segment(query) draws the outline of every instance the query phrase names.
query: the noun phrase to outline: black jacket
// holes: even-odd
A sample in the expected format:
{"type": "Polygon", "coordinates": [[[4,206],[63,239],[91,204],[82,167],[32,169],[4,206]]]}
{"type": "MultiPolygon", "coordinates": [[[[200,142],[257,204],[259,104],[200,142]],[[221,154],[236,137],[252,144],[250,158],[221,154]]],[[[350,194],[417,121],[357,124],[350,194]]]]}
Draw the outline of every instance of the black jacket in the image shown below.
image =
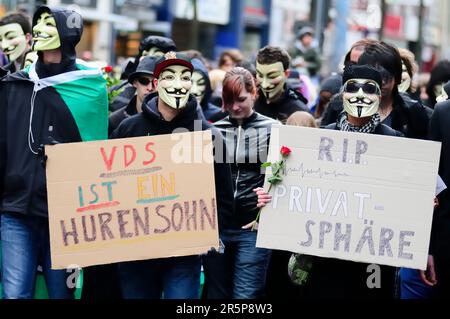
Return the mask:
{"type": "Polygon", "coordinates": [[[132,85],[126,80],[127,81],[122,81],[119,85],[115,86],[110,89],[110,92],[118,91],[122,91],[111,101],[110,102],[109,109],[113,112],[114,112],[125,107],[129,104],[131,100],[134,96],[136,92],[136,88],[132,85]]]}
{"type": "MultiPolygon", "coordinates": [[[[109,138],[121,138],[170,134],[176,129],[183,128],[193,132],[197,129],[206,130],[211,129],[213,134],[215,152],[219,154],[226,151],[225,144],[222,136],[218,130],[206,122],[198,108],[197,101],[194,96],[190,96],[186,107],[173,119],[169,122],[164,120],[157,109],[158,97],[149,95],[144,100],[142,113],[136,115],[124,120],[109,138]],[[222,152],[218,152],[220,147],[222,152]],[[198,121],[195,126],[195,121],[198,121]]],[[[218,211],[219,229],[228,228],[233,222],[233,185],[231,179],[231,173],[229,164],[215,158],[214,168],[216,185],[216,195],[218,211]]]]}
{"type": "MultiPolygon", "coordinates": [[[[367,287],[367,279],[371,273],[367,271],[369,264],[330,258],[314,257],[311,272],[311,277],[305,288],[305,296],[314,299],[318,298],[325,299],[344,299],[348,298],[357,299],[393,299],[395,292],[395,267],[380,265],[381,271],[381,288],[371,289],[367,287]]],[[[384,124],[379,124],[376,128],[374,134],[392,136],[399,136],[400,133],[395,131],[384,124]]],[[[326,126],[326,129],[331,129],[338,130],[336,123],[326,126]]]]}
{"type": "Polygon", "coordinates": [[[306,105],[307,101],[300,93],[296,91],[291,88],[286,88],[281,98],[277,101],[272,103],[268,103],[264,95],[260,90],[259,95],[254,107],[255,111],[263,115],[282,122],[284,124],[289,116],[298,111],[304,111],[309,112],[309,111],[306,105]]]}
{"type": "Polygon", "coordinates": [[[430,123],[430,135],[429,133],[430,140],[442,142],[441,156],[440,159],[439,174],[447,186],[450,187],[450,99],[441,103],[436,104],[430,123]]]}
{"type": "MultiPolygon", "coordinates": [[[[136,101],[137,97],[135,96],[131,98],[128,104],[110,114],[109,118],[108,135],[111,135],[114,130],[119,126],[122,121],[132,116],[137,114],[136,101]]],[[[200,107],[200,105],[197,106],[197,111],[201,112],[202,118],[205,118],[203,111],[200,107]]],[[[149,100],[158,95],[159,93],[155,92],[149,95],[149,100]]]]}
{"type": "Polygon", "coordinates": [[[124,119],[128,118],[133,115],[137,114],[136,103],[137,97],[135,96],[129,101],[128,105],[125,106],[117,110],[110,114],[109,118],[109,122],[108,131],[109,135],[117,128],[124,119]]]}
{"type": "MultiPolygon", "coordinates": [[[[432,111],[431,109],[423,105],[419,101],[413,100],[408,94],[399,93],[394,100],[394,108],[392,112],[392,121],[391,128],[402,133],[409,138],[427,139],[428,135],[429,123],[432,111]]],[[[335,95],[332,99],[324,114],[321,124],[322,127],[336,122],[338,116],[343,110],[343,106],[342,95],[335,95]]]]}
{"type": "MultiPolygon", "coordinates": [[[[0,212],[7,212],[47,217],[48,213],[44,151],[43,146],[56,143],[77,142],[82,140],[76,123],[72,114],[61,97],[53,87],[48,87],[38,92],[35,98],[32,119],[32,124],[30,129],[31,104],[34,86],[27,73],[19,72],[7,75],[0,84],[0,148],[0,212]]],[[[36,71],[40,78],[50,76],[75,69],[75,46],[81,37],[82,27],[67,27],[67,17],[74,12],[56,9],[52,11],[56,21],[61,43],[63,58],[61,64],[43,65],[40,57],[36,65],[36,71]]],[[[38,10],[33,21],[37,18],[45,7],[38,10]]]]}
{"type": "Polygon", "coordinates": [[[214,124],[220,131],[225,138],[228,152],[228,158],[227,162],[231,164],[231,168],[233,180],[235,186],[234,197],[234,201],[236,217],[235,219],[237,227],[241,227],[255,220],[258,211],[257,204],[257,197],[253,190],[254,188],[263,186],[264,182],[264,176],[261,172],[261,164],[266,162],[272,124],[277,124],[279,122],[254,112],[249,118],[245,119],[241,125],[234,119],[228,116],[224,119],[214,124]]]}
{"type": "MultiPolygon", "coordinates": [[[[450,99],[441,103],[436,104],[430,123],[430,140],[441,142],[442,144],[439,169],[439,174],[449,189],[450,187],[450,99]]],[[[440,205],[437,208],[434,213],[432,233],[430,248],[431,253],[437,255],[450,261],[450,190],[448,189],[438,196],[440,205]]]]}
{"type": "Polygon", "coordinates": [[[221,110],[219,107],[209,102],[211,98],[212,93],[211,84],[208,73],[207,69],[201,61],[197,59],[192,59],[192,63],[194,67],[194,71],[196,71],[202,74],[206,85],[205,94],[200,104],[203,113],[206,120],[212,122],[211,117],[221,110]]]}

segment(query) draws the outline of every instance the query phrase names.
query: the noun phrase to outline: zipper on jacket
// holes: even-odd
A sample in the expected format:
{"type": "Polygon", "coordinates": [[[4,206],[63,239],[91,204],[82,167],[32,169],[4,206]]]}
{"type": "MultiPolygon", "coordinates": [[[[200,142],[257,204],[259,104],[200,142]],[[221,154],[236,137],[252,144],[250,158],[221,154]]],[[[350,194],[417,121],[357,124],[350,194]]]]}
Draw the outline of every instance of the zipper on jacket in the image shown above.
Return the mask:
{"type": "Polygon", "coordinates": [[[237,173],[235,185],[234,199],[236,199],[238,191],[238,184],[240,172],[238,162],[238,154],[240,143],[241,137],[240,139],[241,134],[241,130],[242,128],[240,124],[238,127],[238,134],[234,158],[237,169],[237,173]]]}

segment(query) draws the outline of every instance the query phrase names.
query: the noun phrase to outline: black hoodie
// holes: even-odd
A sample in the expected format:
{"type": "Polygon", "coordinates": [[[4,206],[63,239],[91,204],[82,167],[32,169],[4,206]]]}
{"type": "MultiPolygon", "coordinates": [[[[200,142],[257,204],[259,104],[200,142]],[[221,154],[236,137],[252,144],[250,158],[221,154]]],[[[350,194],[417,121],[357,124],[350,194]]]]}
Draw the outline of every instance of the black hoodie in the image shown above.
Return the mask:
{"type": "MultiPolygon", "coordinates": [[[[72,114],[62,98],[52,86],[41,90],[35,95],[32,117],[31,112],[34,84],[26,72],[22,71],[6,76],[0,84],[0,149],[0,212],[6,212],[47,217],[48,212],[45,168],[44,145],[54,144],[56,141],[60,143],[81,141],[81,137],[78,127],[72,114]]],[[[80,17],[76,12],[57,9],[53,10],[43,6],[36,13],[33,20],[34,24],[42,12],[48,11],[53,13],[61,39],[61,48],[63,52],[63,59],[62,64],[54,64],[47,67],[42,64],[42,54],[36,65],[40,64],[39,76],[56,74],[72,70],[75,66],[75,46],[81,38],[82,27],[68,28],[66,21],[67,17],[80,17]]]]}
{"type": "Polygon", "coordinates": [[[61,63],[45,65],[42,60],[42,52],[38,52],[39,58],[36,65],[36,71],[40,78],[47,77],[62,73],[76,70],[76,52],[75,48],[79,41],[80,41],[83,30],[83,23],[81,15],[80,15],[74,11],[58,8],[51,8],[43,6],[38,8],[33,17],[33,27],[36,25],[38,20],[42,13],[47,12],[52,13],[55,20],[60,38],[61,45],[60,49],[62,53],[62,59],[61,63]]]}
{"type": "MultiPolygon", "coordinates": [[[[215,151],[218,147],[225,151],[225,143],[220,132],[206,121],[197,107],[197,101],[193,95],[190,95],[187,105],[177,116],[170,121],[164,120],[158,110],[158,97],[153,95],[149,95],[144,100],[142,113],[133,116],[124,120],[109,138],[122,138],[171,134],[176,129],[184,128],[191,132],[200,129],[203,131],[211,129],[213,137],[215,151]],[[200,121],[201,125],[195,125],[195,121],[200,121]]],[[[214,166],[219,225],[219,230],[223,230],[223,227],[230,228],[240,227],[233,217],[234,213],[233,208],[233,186],[231,178],[231,172],[229,164],[225,162],[224,158],[218,159],[216,155],[214,166]]]]}
{"type": "Polygon", "coordinates": [[[267,100],[264,95],[263,92],[259,91],[259,96],[256,102],[254,107],[255,111],[263,115],[280,121],[284,124],[289,116],[298,111],[310,112],[306,105],[307,101],[300,93],[286,86],[282,96],[276,101],[272,103],[267,103],[267,100]]]}
{"type": "Polygon", "coordinates": [[[210,100],[212,93],[211,85],[207,69],[203,63],[198,59],[194,58],[191,62],[194,67],[194,71],[200,72],[205,80],[206,87],[204,96],[200,104],[201,108],[206,120],[210,121],[211,117],[215,114],[221,110],[220,108],[210,102],[210,100]]]}

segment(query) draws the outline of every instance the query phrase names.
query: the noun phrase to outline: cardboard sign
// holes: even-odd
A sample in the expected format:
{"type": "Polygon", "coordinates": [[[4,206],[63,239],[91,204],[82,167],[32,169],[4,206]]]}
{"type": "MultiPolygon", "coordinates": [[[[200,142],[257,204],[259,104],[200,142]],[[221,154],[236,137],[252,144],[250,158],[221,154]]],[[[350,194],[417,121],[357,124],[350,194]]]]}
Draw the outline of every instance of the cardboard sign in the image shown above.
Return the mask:
{"type": "MultiPolygon", "coordinates": [[[[420,269],[426,268],[440,151],[440,143],[403,138],[286,126],[273,126],[269,157],[272,163],[279,160],[279,152],[281,145],[291,148],[292,152],[287,159],[285,175],[282,182],[271,190],[272,202],[262,211],[258,234],[257,247],[278,249],[324,257],[420,269]]],[[[269,169],[266,176],[265,190],[270,189],[267,180],[271,175],[269,169]]]]}
{"type": "Polygon", "coordinates": [[[219,246],[211,131],[198,132],[84,143],[64,144],[46,147],[47,160],[47,179],[52,269],[66,268],[70,265],[86,266],[116,262],[201,254],[219,246]]]}

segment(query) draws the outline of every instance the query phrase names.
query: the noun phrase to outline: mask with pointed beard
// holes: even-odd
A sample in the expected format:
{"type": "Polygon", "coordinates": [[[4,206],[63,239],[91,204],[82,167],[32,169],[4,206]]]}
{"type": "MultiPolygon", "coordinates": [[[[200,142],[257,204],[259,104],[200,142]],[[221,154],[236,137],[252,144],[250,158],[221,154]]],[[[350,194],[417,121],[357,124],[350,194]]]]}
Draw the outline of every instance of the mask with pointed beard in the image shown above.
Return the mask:
{"type": "Polygon", "coordinates": [[[350,115],[358,118],[369,117],[378,112],[379,104],[380,104],[381,92],[379,85],[375,81],[367,79],[350,79],[343,85],[343,100],[344,110],[350,115]]]}

